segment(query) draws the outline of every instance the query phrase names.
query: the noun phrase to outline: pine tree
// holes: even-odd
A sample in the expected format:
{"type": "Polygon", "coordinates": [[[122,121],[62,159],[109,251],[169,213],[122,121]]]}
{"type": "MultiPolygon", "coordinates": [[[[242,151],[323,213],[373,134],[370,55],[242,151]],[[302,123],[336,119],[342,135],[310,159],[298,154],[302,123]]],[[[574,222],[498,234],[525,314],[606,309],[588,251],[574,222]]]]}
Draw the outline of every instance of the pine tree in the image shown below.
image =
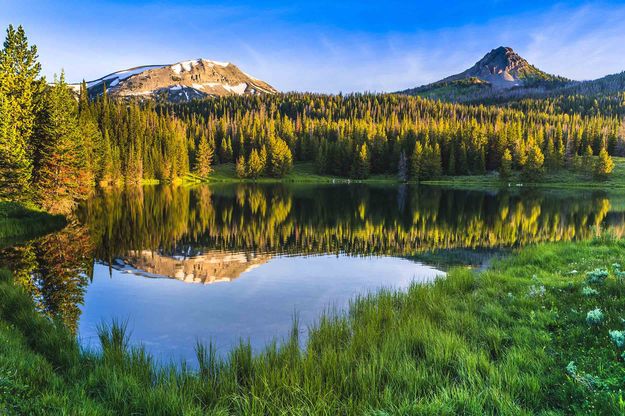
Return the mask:
{"type": "Polygon", "coordinates": [[[259,165],[262,167],[258,176],[261,176],[265,174],[269,165],[268,154],[267,149],[265,145],[263,145],[258,153],[258,156],[260,161],[259,165]]]}
{"type": "Polygon", "coordinates": [[[565,160],[566,165],[570,169],[574,169],[577,156],[577,151],[574,140],[573,135],[569,134],[566,141],[565,160]]]}
{"type": "Polygon", "coordinates": [[[247,165],[247,176],[251,178],[255,179],[261,176],[263,172],[265,167],[260,156],[259,152],[255,149],[253,149],[250,155],[247,165]]]}
{"type": "Polygon", "coordinates": [[[586,145],[584,153],[582,157],[582,165],[583,163],[582,169],[588,171],[592,171],[594,166],[593,161],[593,151],[591,145],[586,145]]]}
{"type": "Polygon", "coordinates": [[[113,151],[111,143],[108,132],[108,130],[104,130],[103,143],[103,152],[102,156],[101,169],[99,173],[96,177],[96,180],[105,184],[111,184],[115,179],[115,165],[113,151]]]}
{"type": "Polygon", "coordinates": [[[534,143],[528,143],[528,149],[527,160],[525,165],[523,168],[523,177],[528,181],[533,182],[538,181],[542,179],[544,160],[544,156],[542,151],[538,145],[534,143]]]}
{"type": "Polygon", "coordinates": [[[38,201],[43,208],[53,212],[66,212],[74,206],[75,201],[86,197],[89,184],[85,182],[83,174],[85,168],[84,151],[82,137],[78,128],[77,105],[72,93],[66,83],[62,72],[59,81],[46,93],[42,115],[42,125],[38,134],[38,169],[35,173],[35,183],[38,201]]]}
{"type": "Polygon", "coordinates": [[[244,156],[239,156],[236,163],[236,171],[237,177],[241,178],[245,178],[248,177],[246,164],[244,156]]]}
{"type": "Polygon", "coordinates": [[[400,181],[405,182],[408,180],[408,161],[406,156],[403,150],[400,153],[399,157],[397,174],[400,181]]]}
{"type": "Polygon", "coordinates": [[[31,165],[26,153],[26,149],[19,137],[13,115],[10,109],[8,100],[0,90],[0,200],[5,199],[17,201],[24,201],[30,198],[29,192],[31,177],[31,165]]]}
{"type": "Polygon", "coordinates": [[[509,149],[506,148],[503,153],[499,168],[499,172],[500,178],[505,179],[509,178],[512,172],[512,155],[509,149]]]}
{"type": "Polygon", "coordinates": [[[595,164],[594,169],[594,174],[596,178],[603,180],[607,179],[607,178],[611,173],[613,171],[614,165],[612,158],[610,157],[605,147],[603,147],[600,152],[598,159],[595,164]]]}
{"type": "Polygon", "coordinates": [[[369,157],[366,143],[363,143],[360,147],[355,160],[354,165],[352,169],[352,176],[357,179],[365,179],[369,176],[370,166],[370,161],[369,157]]]}
{"type": "Polygon", "coordinates": [[[275,138],[270,142],[271,166],[271,175],[275,177],[283,177],[292,169],[292,153],[287,143],[283,140],[279,138],[275,138]]]}
{"type": "Polygon", "coordinates": [[[414,180],[418,181],[421,179],[423,159],[423,148],[420,142],[418,140],[415,145],[411,160],[411,175],[414,180]]]}
{"type": "Polygon", "coordinates": [[[202,135],[199,142],[196,158],[195,169],[195,173],[202,178],[206,178],[213,170],[211,166],[213,158],[214,152],[213,148],[209,144],[207,139],[205,135],[202,135]]]}
{"type": "Polygon", "coordinates": [[[37,47],[29,46],[23,27],[19,26],[16,31],[10,24],[0,55],[0,92],[4,122],[10,124],[10,128],[6,129],[0,146],[4,147],[0,164],[0,172],[2,184],[1,197],[16,200],[27,200],[31,198],[30,185],[33,171],[32,156],[33,145],[31,141],[37,115],[40,108],[39,100],[46,82],[38,79],[41,67],[38,62],[37,47]]]}

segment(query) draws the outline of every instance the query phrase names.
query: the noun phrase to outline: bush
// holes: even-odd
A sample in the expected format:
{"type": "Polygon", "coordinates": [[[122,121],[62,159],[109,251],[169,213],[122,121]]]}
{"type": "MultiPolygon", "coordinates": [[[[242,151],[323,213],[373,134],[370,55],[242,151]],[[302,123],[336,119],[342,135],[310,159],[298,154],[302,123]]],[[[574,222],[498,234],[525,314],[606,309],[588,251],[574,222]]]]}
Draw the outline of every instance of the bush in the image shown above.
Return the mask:
{"type": "Polygon", "coordinates": [[[587,273],[586,282],[590,284],[603,284],[607,278],[609,274],[607,270],[605,269],[601,269],[597,268],[592,271],[588,272],[587,273]]]}
{"type": "Polygon", "coordinates": [[[592,310],[587,313],[586,320],[587,323],[592,326],[596,326],[600,325],[603,321],[604,319],[604,315],[602,311],[598,308],[597,308],[593,310],[592,310]]]}
{"type": "Polygon", "coordinates": [[[582,290],[582,294],[587,297],[594,296],[598,295],[599,292],[596,290],[588,286],[585,286],[582,290]]]}
{"type": "Polygon", "coordinates": [[[614,330],[610,330],[609,333],[610,337],[616,346],[620,349],[625,348],[625,331],[614,330]]]}

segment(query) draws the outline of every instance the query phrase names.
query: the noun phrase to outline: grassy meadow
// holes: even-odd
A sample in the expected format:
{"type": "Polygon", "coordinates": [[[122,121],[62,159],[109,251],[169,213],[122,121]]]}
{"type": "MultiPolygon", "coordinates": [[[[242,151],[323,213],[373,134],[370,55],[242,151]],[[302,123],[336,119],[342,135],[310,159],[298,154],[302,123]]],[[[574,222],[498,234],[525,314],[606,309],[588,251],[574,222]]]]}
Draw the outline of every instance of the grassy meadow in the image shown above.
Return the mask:
{"type": "Polygon", "coordinates": [[[414,285],[405,292],[384,292],[355,299],[345,314],[326,314],[310,329],[309,343],[300,346],[297,329],[280,344],[268,346],[261,354],[254,354],[245,342],[230,352],[227,359],[220,359],[211,346],[198,346],[199,371],[157,364],[141,349],[129,348],[123,325],[114,324],[101,330],[102,353],[81,351],[75,338],[60,325],[35,313],[32,300],[23,290],[15,286],[8,272],[0,273],[0,414],[157,415],[203,414],[288,415],[410,415],[503,414],[508,415],[623,414],[625,407],[623,396],[625,333],[625,284],[620,264],[625,258],[625,242],[606,237],[579,243],[554,243],[528,247],[495,262],[490,269],[480,272],[465,268],[456,268],[432,285],[414,285]]]}

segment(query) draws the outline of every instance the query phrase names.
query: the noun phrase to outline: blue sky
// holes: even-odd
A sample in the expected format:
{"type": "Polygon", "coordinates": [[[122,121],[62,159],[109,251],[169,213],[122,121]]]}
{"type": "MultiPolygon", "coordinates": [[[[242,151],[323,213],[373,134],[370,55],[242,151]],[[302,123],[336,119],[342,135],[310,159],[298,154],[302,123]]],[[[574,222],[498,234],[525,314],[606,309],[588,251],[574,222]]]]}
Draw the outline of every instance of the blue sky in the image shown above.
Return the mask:
{"type": "Polygon", "coordinates": [[[295,1],[239,2],[109,0],[101,1],[0,0],[0,25],[4,28],[10,23],[24,25],[30,40],[38,46],[45,75],[50,76],[63,68],[69,81],[89,80],[117,70],[139,65],[169,63],[200,57],[236,63],[245,71],[285,91],[293,90],[322,92],[389,91],[420,85],[466,69],[490,50],[501,45],[510,46],[542,70],[576,79],[589,79],[625,70],[625,2],[565,2],[489,0],[461,1],[333,1],[299,2],[295,1]]]}

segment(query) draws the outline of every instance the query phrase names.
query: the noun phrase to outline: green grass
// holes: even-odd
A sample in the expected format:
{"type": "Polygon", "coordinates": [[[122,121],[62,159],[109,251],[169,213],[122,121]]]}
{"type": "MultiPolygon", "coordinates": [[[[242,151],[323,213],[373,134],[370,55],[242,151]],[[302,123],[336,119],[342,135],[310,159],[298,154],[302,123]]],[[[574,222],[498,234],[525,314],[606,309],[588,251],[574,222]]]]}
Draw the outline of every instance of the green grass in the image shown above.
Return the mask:
{"type": "Polygon", "coordinates": [[[65,226],[65,217],[58,215],[52,215],[34,208],[27,207],[17,203],[0,201],[0,247],[12,243],[33,238],[59,229],[65,226]]]}
{"type": "Polygon", "coordinates": [[[415,285],[405,292],[384,292],[355,299],[346,315],[326,314],[310,329],[308,345],[301,349],[296,331],[280,346],[273,345],[255,356],[245,343],[220,360],[212,347],[198,347],[199,372],[156,365],[142,349],[129,349],[122,324],[102,329],[103,354],[80,351],[75,340],[63,328],[35,313],[30,296],[14,285],[7,273],[0,273],[0,414],[104,414],[177,415],[181,414],[300,415],[443,415],[622,414],[625,410],[622,397],[625,369],[621,353],[610,341],[608,330],[625,328],[625,284],[612,274],[603,285],[596,285],[598,296],[582,296],[585,272],[625,259],[625,242],[606,238],[584,243],[558,243],[529,247],[494,263],[491,269],[480,273],[459,267],[432,285],[415,285]],[[601,326],[589,327],[585,313],[599,306],[606,316],[601,326]],[[568,374],[566,367],[573,360],[577,370],[568,374]]]}
{"type": "MultiPolygon", "coordinates": [[[[515,187],[519,185],[535,187],[561,189],[603,189],[608,190],[625,189],[625,158],[614,157],[615,167],[611,176],[605,181],[596,180],[589,173],[575,172],[564,169],[546,172],[540,182],[528,183],[521,178],[519,173],[515,173],[507,181],[502,181],[495,172],[481,175],[445,177],[435,180],[423,181],[422,184],[468,189],[499,189],[503,187],[515,187]]],[[[191,174],[184,179],[189,182],[245,182],[268,183],[351,183],[390,184],[399,182],[395,175],[374,175],[364,180],[356,180],[315,173],[314,164],[310,162],[299,162],[294,164],[292,171],[283,178],[259,178],[255,180],[237,178],[234,164],[230,163],[216,165],[213,172],[207,180],[203,180],[191,174]]]]}
{"type": "Polygon", "coordinates": [[[463,188],[495,189],[497,188],[520,185],[545,188],[576,189],[604,189],[606,190],[625,189],[625,158],[619,157],[613,157],[614,169],[611,175],[605,181],[597,180],[589,173],[560,169],[556,171],[549,171],[545,172],[540,182],[528,183],[521,178],[519,173],[513,174],[508,180],[502,181],[496,173],[490,173],[483,175],[444,177],[437,180],[423,181],[424,184],[463,188]]]}
{"type": "MultiPolygon", "coordinates": [[[[214,166],[214,170],[207,180],[209,182],[244,182],[267,183],[351,183],[393,183],[397,182],[397,178],[392,175],[374,175],[364,180],[358,180],[350,179],[328,175],[320,175],[315,172],[314,164],[311,162],[299,162],[294,164],[291,172],[282,178],[262,177],[254,180],[250,179],[242,179],[237,177],[234,163],[225,163],[214,166]]],[[[188,175],[191,181],[202,181],[193,175],[188,175]]]]}

